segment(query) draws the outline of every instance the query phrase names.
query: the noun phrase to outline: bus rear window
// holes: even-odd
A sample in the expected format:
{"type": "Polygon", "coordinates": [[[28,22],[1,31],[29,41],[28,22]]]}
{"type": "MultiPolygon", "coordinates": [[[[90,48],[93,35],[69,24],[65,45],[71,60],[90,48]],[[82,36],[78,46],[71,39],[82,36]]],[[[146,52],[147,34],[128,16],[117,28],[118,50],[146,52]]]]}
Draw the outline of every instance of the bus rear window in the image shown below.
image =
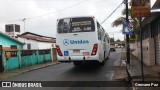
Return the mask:
{"type": "Polygon", "coordinates": [[[95,31],[95,27],[94,23],[93,18],[88,17],[85,17],[81,18],[72,18],[60,19],[58,23],[57,30],[58,33],[70,33],[85,32],[90,32],[95,31]]]}

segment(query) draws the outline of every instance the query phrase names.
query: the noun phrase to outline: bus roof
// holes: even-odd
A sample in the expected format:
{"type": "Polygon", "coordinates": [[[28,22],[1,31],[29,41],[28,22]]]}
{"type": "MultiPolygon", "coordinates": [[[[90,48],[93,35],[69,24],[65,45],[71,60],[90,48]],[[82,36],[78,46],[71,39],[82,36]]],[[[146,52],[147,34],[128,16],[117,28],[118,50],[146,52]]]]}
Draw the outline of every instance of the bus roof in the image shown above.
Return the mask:
{"type": "Polygon", "coordinates": [[[87,17],[91,17],[95,18],[95,16],[70,16],[72,17],[68,17],[58,18],[57,20],[61,19],[72,18],[78,18],[87,17]]]}

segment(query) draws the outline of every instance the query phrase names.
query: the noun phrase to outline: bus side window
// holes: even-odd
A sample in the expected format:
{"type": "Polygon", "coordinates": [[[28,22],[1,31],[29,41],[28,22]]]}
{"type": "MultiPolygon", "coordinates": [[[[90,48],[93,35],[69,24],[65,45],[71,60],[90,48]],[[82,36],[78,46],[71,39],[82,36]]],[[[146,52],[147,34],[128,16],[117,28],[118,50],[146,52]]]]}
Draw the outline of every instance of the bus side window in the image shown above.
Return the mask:
{"type": "Polygon", "coordinates": [[[105,34],[104,38],[104,42],[108,42],[108,40],[106,34],[105,34]]]}
{"type": "Polygon", "coordinates": [[[104,42],[106,42],[106,37],[104,37],[104,42]]]}
{"type": "Polygon", "coordinates": [[[97,21],[97,28],[98,36],[98,40],[101,40],[101,32],[99,23],[97,21]]]}
{"type": "Polygon", "coordinates": [[[101,39],[103,42],[104,35],[104,31],[102,27],[101,29],[101,39]]]}
{"type": "Polygon", "coordinates": [[[108,45],[110,42],[110,38],[108,36],[106,37],[108,40],[108,45]]]}

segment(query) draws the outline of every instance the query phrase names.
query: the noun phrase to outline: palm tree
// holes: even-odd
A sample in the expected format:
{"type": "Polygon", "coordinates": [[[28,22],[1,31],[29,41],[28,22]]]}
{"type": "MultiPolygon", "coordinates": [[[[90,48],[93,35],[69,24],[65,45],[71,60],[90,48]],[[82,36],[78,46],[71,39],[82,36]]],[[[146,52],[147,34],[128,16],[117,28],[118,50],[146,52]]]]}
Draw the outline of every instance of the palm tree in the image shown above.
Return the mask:
{"type": "MultiPolygon", "coordinates": [[[[123,16],[118,18],[114,21],[112,23],[112,27],[116,27],[120,25],[123,25],[123,21],[127,18],[123,17],[126,15],[126,9],[123,9],[122,14],[123,16]]],[[[129,7],[128,11],[128,15],[131,16],[131,9],[129,7]]]]}
{"type": "MultiPolygon", "coordinates": [[[[126,9],[123,9],[122,12],[122,16],[118,18],[114,21],[112,23],[112,27],[116,27],[122,25],[123,25],[123,21],[127,18],[125,17],[126,13],[126,9]]],[[[133,22],[133,31],[131,32],[134,32],[138,26],[138,22],[136,18],[132,18],[133,22]]],[[[130,37],[130,42],[134,42],[136,39],[135,33],[134,35],[133,33],[130,37]]],[[[131,16],[131,10],[129,7],[128,12],[128,16],[131,16]]]]}

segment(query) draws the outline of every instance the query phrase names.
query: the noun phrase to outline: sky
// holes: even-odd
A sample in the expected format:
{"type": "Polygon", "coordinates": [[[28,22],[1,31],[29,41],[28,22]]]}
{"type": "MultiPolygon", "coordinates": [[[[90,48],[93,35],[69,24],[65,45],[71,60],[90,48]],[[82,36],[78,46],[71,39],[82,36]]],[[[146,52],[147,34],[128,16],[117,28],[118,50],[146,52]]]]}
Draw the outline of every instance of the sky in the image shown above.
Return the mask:
{"type": "MultiPolygon", "coordinates": [[[[56,37],[56,23],[58,18],[70,17],[75,16],[95,16],[95,17],[100,23],[104,21],[111,13],[123,0],[0,0],[0,12],[1,10],[0,17],[0,31],[5,32],[5,25],[8,24],[16,24],[20,25],[21,33],[26,32],[26,31],[46,36],[52,37],[56,37]],[[24,23],[23,19],[26,18],[25,22],[24,23]]],[[[114,37],[116,41],[118,39],[123,40],[125,36],[121,33],[122,27],[123,26],[115,27],[113,28],[111,25],[114,20],[122,16],[121,13],[124,8],[125,8],[125,4],[123,4],[104,22],[102,25],[110,37],[114,37]]],[[[156,0],[151,0],[154,1],[156,0]]],[[[153,1],[152,4],[153,6],[153,1]]]]}

